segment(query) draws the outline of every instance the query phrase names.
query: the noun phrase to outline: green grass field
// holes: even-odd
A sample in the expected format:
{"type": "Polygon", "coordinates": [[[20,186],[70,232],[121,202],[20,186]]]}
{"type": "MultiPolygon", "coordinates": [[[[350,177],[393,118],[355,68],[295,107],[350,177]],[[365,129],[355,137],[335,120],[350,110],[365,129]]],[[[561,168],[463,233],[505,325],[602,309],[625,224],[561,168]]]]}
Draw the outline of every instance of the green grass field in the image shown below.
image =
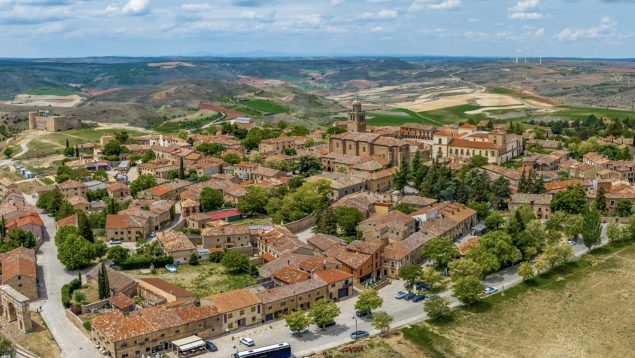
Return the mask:
{"type": "Polygon", "coordinates": [[[272,101],[264,99],[252,99],[250,100],[242,101],[240,106],[237,109],[253,115],[273,115],[281,113],[288,113],[288,108],[272,101]]]}
{"type": "Polygon", "coordinates": [[[490,88],[487,90],[489,93],[498,94],[510,94],[514,93],[514,91],[510,89],[501,87],[493,87],[495,88],[490,88]]]}
{"type": "Polygon", "coordinates": [[[631,118],[635,118],[635,111],[629,111],[610,109],[587,107],[567,106],[563,106],[561,110],[554,113],[552,115],[568,119],[582,119],[586,118],[592,114],[598,117],[604,117],[612,119],[618,118],[620,119],[631,118]]]}
{"type": "MultiPolygon", "coordinates": [[[[107,135],[113,135],[117,132],[122,131],[121,129],[107,128],[82,128],[64,131],[47,134],[47,139],[64,146],[68,138],[70,146],[91,142],[98,143],[101,137],[107,135]]],[[[124,130],[131,136],[139,136],[147,134],[142,132],[131,130],[124,130]]]]}
{"type": "Polygon", "coordinates": [[[27,94],[32,95],[45,95],[62,96],[66,96],[75,94],[75,92],[70,90],[59,88],[55,88],[44,87],[40,88],[34,89],[27,91],[27,94]]]}
{"type": "Polygon", "coordinates": [[[488,118],[485,114],[469,115],[464,112],[478,109],[483,107],[473,105],[463,105],[459,106],[451,107],[431,111],[421,112],[416,112],[406,109],[400,108],[389,110],[396,113],[394,115],[386,113],[369,112],[367,116],[371,117],[367,121],[368,125],[383,126],[396,126],[408,123],[418,123],[438,126],[448,124],[452,124],[473,119],[479,120],[488,118]]]}

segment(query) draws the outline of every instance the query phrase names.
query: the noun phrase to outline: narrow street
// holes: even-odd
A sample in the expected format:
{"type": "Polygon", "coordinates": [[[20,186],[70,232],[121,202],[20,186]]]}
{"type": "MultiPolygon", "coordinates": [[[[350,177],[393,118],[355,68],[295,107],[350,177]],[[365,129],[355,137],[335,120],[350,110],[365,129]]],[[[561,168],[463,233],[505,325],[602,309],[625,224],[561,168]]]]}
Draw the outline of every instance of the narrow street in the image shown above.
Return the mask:
{"type": "MultiPolygon", "coordinates": [[[[31,303],[30,308],[34,311],[41,307],[41,314],[62,352],[62,357],[77,358],[97,357],[101,356],[89,340],[66,318],[61,299],[61,287],[77,276],[77,272],[68,273],[57,258],[57,248],[54,243],[54,238],[56,231],[56,225],[54,219],[47,215],[40,213],[46,229],[44,241],[37,253],[37,265],[38,275],[40,279],[39,292],[41,299],[31,303]]],[[[28,202],[34,203],[34,199],[25,195],[28,202]]]]}

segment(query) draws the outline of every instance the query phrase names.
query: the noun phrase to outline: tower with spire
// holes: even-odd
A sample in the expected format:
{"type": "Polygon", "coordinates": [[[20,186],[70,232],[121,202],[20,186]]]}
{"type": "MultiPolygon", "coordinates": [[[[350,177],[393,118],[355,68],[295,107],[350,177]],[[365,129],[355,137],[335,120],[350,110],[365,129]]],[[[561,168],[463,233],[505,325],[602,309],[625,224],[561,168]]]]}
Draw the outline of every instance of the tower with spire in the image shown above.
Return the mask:
{"type": "Polygon", "coordinates": [[[366,132],[365,111],[362,110],[362,105],[359,99],[357,94],[352,106],[352,111],[348,113],[348,123],[347,128],[348,132],[366,132]]]}

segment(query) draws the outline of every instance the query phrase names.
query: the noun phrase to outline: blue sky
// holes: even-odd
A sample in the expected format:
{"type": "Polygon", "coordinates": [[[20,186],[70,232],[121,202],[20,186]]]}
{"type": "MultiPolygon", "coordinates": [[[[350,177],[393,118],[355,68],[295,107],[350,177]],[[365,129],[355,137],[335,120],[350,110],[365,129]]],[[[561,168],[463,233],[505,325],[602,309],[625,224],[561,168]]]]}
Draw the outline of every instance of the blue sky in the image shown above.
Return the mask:
{"type": "Polygon", "coordinates": [[[274,53],[294,56],[373,55],[522,56],[595,57],[635,57],[635,22],[631,19],[635,10],[635,0],[212,0],[208,1],[190,0],[0,0],[0,57],[70,57],[93,56],[227,55],[263,53],[274,53]]]}

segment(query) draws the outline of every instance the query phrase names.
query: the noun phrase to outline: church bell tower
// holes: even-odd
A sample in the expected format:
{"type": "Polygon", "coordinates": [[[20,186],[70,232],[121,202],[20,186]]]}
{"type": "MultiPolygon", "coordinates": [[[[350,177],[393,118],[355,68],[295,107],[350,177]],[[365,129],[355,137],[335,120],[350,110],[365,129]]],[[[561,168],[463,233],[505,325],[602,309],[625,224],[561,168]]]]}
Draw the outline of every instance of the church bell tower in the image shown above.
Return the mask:
{"type": "Polygon", "coordinates": [[[347,128],[348,132],[366,132],[365,112],[362,109],[362,105],[357,96],[353,103],[353,107],[352,111],[348,113],[348,123],[347,128]]]}

